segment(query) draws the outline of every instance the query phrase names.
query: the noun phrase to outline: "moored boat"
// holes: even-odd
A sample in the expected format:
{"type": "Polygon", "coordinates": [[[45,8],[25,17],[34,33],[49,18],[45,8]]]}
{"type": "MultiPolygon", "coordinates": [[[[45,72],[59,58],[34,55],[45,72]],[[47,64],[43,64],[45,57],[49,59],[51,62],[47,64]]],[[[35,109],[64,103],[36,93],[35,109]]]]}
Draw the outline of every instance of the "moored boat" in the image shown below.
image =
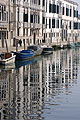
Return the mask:
{"type": "Polygon", "coordinates": [[[10,52],[7,53],[3,52],[5,53],[1,53],[0,58],[0,64],[2,65],[6,65],[15,63],[15,59],[16,55],[15,57],[14,53],[8,53],[10,52]]]}
{"type": "Polygon", "coordinates": [[[42,50],[44,50],[40,47],[42,46],[36,45],[30,45],[32,46],[28,46],[28,48],[26,49],[31,50],[34,52],[34,56],[37,56],[42,54],[42,50]]]}
{"type": "Polygon", "coordinates": [[[53,48],[49,46],[45,46],[45,48],[43,45],[43,50],[42,54],[52,54],[53,52],[53,48]]]}
{"type": "Polygon", "coordinates": [[[14,52],[16,56],[16,60],[19,60],[30,59],[33,57],[34,57],[34,53],[30,50],[23,50],[19,52],[14,52]]]}

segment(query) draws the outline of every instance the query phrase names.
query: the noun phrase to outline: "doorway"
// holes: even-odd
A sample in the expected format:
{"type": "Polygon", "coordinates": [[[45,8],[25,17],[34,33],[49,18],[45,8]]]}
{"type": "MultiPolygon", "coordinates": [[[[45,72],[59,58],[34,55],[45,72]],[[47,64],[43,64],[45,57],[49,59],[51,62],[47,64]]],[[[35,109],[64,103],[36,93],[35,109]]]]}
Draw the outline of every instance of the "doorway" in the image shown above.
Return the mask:
{"type": "Polygon", "coordinates": [[[37,43],[36,42],[36,33],[34,32],[33,44],[37,43]]]}

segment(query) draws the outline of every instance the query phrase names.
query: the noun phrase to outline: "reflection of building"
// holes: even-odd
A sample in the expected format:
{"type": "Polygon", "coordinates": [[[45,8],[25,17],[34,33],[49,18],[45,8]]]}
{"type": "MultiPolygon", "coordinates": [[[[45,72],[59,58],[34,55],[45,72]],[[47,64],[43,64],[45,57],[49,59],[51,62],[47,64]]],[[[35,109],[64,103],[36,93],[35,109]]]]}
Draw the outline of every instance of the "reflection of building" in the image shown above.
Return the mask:
{"type": "Polygon", "coordinates": [[[23,120],[25,118],[30,120],[34,119],[38,120],[36,119],[41,119],[42,102],[42,89],[43,91],[42,86],[42,61],[38,61],[40,62],[35,62],[34,64],[26,66],[19,68],[19,71],[17,71],[17,75],[16,88],[17,91],[16,96],[17,94],[16,99],[17,99],[16,106],[17,112],[16,110],[16,115],[17,119],[19,119],[23,120]]]}
{"type": "Polygon", "coordinates": [[[63,87],[67,89],[69,86],[70,85],[72,86],[75,82],[76,84],[77,74],[77,61],[79,60],[78,57],[77,55],[76,57],[76,52],[78,51],[74,50],[68,50],[70,51],[64,50],[66,51],[56,51],[53,53],[54,54],[48,57],[44,57],[43,60],[43,64],[44,74],[43,74],[46,88],[45,89],[47,94],[52,93],[54,89],[59,88],[63,88],[63,87]]]}
{"type": "Polygon", "coordinates": [[[76,82],[78,70],[77,66],[78,66],[80,58],[79,56],[80,52],[80,50],[76,49],[78,50],[72,49],[74,50],[55,51],[54,51],[52,55],[43,56],[41,59],[39,56],[37,61],[35,57],[35,61],[31,64],[23,66],[20,67],[13,70],[1,70],[0,73],[0,115],[2,119],[2,120],[6,119],[11,120],[11,119],[15,119],[26,120],[24,119],[33,120],[42,120],[42,110],[45,109],[44,106],[44,101],[46,105],[47,98],[49,98],[51,97],[52,99],[59,94],[63,92],[68,93],[69,91],[69,87],[70,87],[77,83],[76,82]]]}
{"type": "Polygon", "coordinates": [[[13,110],[13,108],[12,102],[14,98],[13,99],[14,94],[13,96],[13,90],[14,92],[13,88],[15,84],[13,86],[13,81],[14,77],[11,76],[13,76],[12,71],[8,70],[9,71],[5,70],[2,70],[0,74],[0,118],[1,116],[0,120],[9,119],[10,119],[10,115],[12,115],[12,113],[11,114],[10,109],[12,109],[12,111],[14,111],[14,113],[16,112],[13,110]]]}

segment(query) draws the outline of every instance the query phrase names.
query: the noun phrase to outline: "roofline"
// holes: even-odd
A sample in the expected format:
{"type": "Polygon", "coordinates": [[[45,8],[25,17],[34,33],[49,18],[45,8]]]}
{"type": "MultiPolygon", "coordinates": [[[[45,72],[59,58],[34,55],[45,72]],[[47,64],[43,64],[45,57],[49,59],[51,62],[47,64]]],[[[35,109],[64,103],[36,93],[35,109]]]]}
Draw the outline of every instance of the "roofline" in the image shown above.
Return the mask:
{"type": "Polygon", "coordinates": [[[63,0],[73,4],[78,6],[78,3],[71,0],[63,0]]]}

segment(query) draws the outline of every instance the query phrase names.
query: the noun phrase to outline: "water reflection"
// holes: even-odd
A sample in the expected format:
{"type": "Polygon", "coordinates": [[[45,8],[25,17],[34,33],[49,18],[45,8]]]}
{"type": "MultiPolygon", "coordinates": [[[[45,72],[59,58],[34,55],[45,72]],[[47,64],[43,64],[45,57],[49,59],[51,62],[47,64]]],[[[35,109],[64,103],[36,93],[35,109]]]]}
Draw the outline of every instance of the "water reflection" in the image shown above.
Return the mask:
{"type": "MultiPolygon", "coordinates": [[[[65,97],[65,95],[69,96],[72,92],[72,88],[76,85],[77,85],[78,71],[80,60],[79,53],[80,55],[80,49],[76,49],[71,50],[55,51],[54,51],[52,55],[51,55],[40,57],[29,64],[23,65],[21,67],[21,64],[14,69],[0,69],[0,119],[3,120],[41,120],[46,119],[44,120],[49,120],[49,118],[47,117],[51,112],[51,108],[52,108],[54,112],[57,108],[58,105],[59,107],[62,103],[64,107],[65,97]],[[64,101],[63,103],[63,99],[64,97],[64,101]]],[[[54,115],[55,114],[51,115],[52,120],[53,120],[54,115]]]]}

